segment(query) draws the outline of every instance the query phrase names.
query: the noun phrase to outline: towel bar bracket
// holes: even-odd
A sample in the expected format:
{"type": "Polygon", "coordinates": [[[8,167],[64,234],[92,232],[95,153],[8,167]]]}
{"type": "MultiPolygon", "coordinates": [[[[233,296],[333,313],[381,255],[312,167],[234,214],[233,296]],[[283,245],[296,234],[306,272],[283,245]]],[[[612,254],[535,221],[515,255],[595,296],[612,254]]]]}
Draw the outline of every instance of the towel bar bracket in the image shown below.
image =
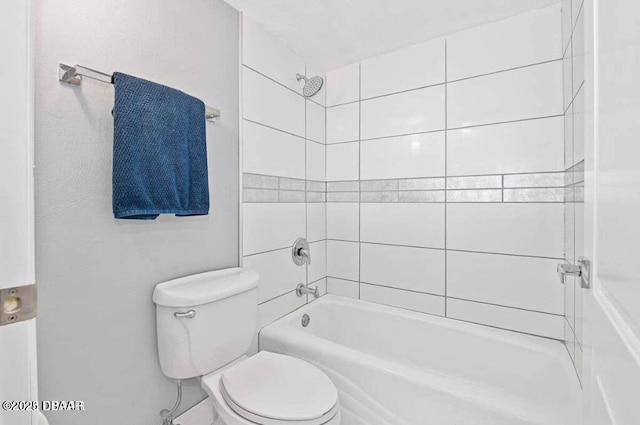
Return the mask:
{"type": "MultiPolygon", "coordinates": [[[[73,85],[80,86],[82,82],[82,78],[85,77],[98,81],[110,84],[112,84],[111,75],[93,69],[78,65],[72,66],[60,63],[58,71],[59,81],[73,85]]],[[[205,113],[205,119],[208,121],[214,121],[221,116],[221,112],[219,109],[206,106],[205,113]]]]}

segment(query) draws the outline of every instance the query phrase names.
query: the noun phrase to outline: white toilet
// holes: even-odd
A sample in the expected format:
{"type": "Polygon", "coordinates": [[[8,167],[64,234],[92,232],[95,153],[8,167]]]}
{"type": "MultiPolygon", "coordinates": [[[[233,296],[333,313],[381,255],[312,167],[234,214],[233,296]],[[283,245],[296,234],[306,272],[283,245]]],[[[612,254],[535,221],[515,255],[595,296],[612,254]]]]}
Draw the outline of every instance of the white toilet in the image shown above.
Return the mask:
{"type": "Polygon", "coordinates": [[[332,381],[316,366],[297,358],[263,351],[251,357],[245,355],[251,345],[257,325],[257,286],[259,277],[256,272],[239,268],[235,268],[194,275],[158,284],[153,292],[153,300],[156,305],[159,360],[163,373],[172,379],[200,378],[202,386],[210,396],[215,410],[226,425],[340,425],[340,416],[337,390],[332,381]]]}

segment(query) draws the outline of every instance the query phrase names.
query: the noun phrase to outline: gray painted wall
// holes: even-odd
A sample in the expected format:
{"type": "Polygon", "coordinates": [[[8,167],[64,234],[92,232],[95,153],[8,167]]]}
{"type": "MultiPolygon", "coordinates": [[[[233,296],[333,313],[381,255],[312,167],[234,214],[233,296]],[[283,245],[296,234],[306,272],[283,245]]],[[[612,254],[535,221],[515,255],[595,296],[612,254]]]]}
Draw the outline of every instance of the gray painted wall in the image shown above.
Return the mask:
{"type": "MultiPolygon", "coordinates": [[[[155,284],[178,276],[238,265],[238,13],[221,0],[123,0],[102,2],[81,0],[38,0],[36,14],[36,270],[40,291],[40,307],[38,323],[38,350],[41,399],[48,400],[85,400],[86,412],[48,413],[51,425],[159,424],[158,410],[173,405],[175,394],[174,383],[163,376],[157,359],[154,306],[150,298],[155,284]],[[207,124],[212,209],[209,216],[189,218],[162,217],[152,222],[114,221],[111,211],[111,183],[113,86],[87,80],[78,88],[57,81],[57,63],[77,63],[108,72],[122,71],[181,89],[222,110],[223,118],[215,124],[207,124]]],[[[193,379],[186,384],[183,410],[206,396],[193,379]]]]}

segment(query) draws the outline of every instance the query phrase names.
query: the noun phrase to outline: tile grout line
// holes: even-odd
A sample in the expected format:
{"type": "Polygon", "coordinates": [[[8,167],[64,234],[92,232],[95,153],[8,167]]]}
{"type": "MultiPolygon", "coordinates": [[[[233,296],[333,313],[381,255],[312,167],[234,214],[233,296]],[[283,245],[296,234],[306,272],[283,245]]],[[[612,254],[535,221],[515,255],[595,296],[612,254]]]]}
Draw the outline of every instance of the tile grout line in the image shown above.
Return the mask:
{"type": "Polygon", "coordinates": [[[448,60],[448,51],[447,38],[444,41],[444,53],[445,57],[444,64],[445,83],[444,87],[445,93],[445,108],[444,112],[445,122],[445,136],[444,140],[445,144],[444,155],[444,172],[445,176],[444,199],[444,317],[448,317],[447,305],[448,287],[448,267],[447,234],[447,215],[448,211],[447,207],[448,167],[448,91],[448,68],[447,64],[448,60]]]}
{"type": "Polygon", "coordinates": [[[361,62],[358,65],[358,87],[359,91],[358,100],[358,170],[358,186],[359,190],[358,199],[358,282],[358,299],[361,299],[361,270],[362,264],[361,245],[361,205],[362,201],[361,196],[361,171],[362,167],[361,158],[362,118],[361,110],[362,100],[362,93],[361,62]]]}

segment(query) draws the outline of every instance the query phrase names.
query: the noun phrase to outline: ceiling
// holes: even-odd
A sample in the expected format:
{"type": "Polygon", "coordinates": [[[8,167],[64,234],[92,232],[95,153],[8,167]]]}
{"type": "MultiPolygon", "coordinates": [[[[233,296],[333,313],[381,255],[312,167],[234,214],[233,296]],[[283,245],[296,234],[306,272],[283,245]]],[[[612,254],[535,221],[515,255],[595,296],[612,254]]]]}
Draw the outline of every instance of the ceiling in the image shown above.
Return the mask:
{"type": "Polygon", "coordinates": [[[330,69],[450,33],[557,3],[560,0],[224,0],[258,23],[286,45],[321,70],[330,69]]]}

